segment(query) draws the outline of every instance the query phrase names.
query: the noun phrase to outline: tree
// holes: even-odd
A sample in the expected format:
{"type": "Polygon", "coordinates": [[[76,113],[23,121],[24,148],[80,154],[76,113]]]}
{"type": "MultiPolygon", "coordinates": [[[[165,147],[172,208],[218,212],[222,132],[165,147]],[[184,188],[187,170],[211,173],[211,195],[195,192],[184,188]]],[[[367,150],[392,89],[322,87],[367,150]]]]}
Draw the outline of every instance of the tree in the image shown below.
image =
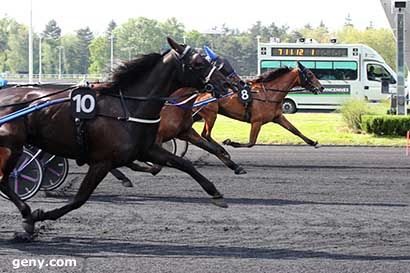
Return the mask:
{"type": "Polygon", "coordinates": [[[130,19],[115,29],[116,43],[117,46],[115,52],[116,56],[120,56],[121,59],[125,60],[138,54],[146,54],[152,52],[158,52],[163,49],[166,42],[158,21],[142,17],[134,19],[130,19]]]}
{"type": "Polygon", "coordinates": [[[91,43],[89,47],[90,51],[90,65],[88,71],[92,74],[99,74],[105,72],[107,72],[107,65],[109,61],[110,56],[109,53],[109,48],[107,42],[107,37],[103,36],[102,36],[95,38],[91,43]]]}
{"type": "Polygon", "coordinates": [[[105,36],[109,38],[110,36],[111,38],[111,34],[115,34],[113,33],[115,29],[117,26],[117,25],[114,20],[111,20],[109,24],[108,25],[107,30],[105,32],[105,36]]]}
{"type": "Polygon", "coordinates": [[[183,42],[184,32],[184,26],[182,23],[178,22],[176,18],[173,17],[168,19],[164,22],[160,24],[161,31],[163,34],[163,38],[165,42],[166,36],[170,36],[171,37],[175,40],[182,43],[183,42]]]}
{"type": "Polygon", "coordinates": [[[302,29],[297,30],[297,32],[301,34],[301,37],[307,38],[311,38],[318,42],[322,43],[326,43],[329,42],[331,34],[323,22],[322,20],[320,24],[318,27],[314,28],[312,26],[308,25],[307,25],[302,29]]]}
{"type": "Polygon", "coordinates": [[[61,44],[60,37],[61,39],[61,28],[57,24],[56,20],[50,20],[46,25],[44,30],[42,33],[43,39],[42,48],[43,56],[42,60],[43,64],[42,65],[42,69],[44,73],[55,74],[58,72],[58,67],[59,53],[58,48],[61,44]]]}
{"type": "Polygon", "coordinates": [[[11,72],[16,73],[28,73],[28,30],[26,26],[22,25],[17,25],[17,28],[12,30],[9,35],[8,40],[7,58],[6,63],[11,72]]]}
{"type": "Polygon", "coordinates": [[[10,53],[9,40],[13,32],[14,34],[18,33],[19,25],[14,19],[7,17],[0,19],[0,72],[2,72],[10,70],[10,68],[8,64],[7,63],[8,57],[8,53],[10,53]]]}
{"type": "Polygon", "coordinates": [[[77,35],[71,34],[67,34],[62,37],[61,38],[61,45],[62,45],[64,49],[63,54],[64,52],[63,59],[63,68],[65,73],[71,74],[75,74],[80,73],[81,67],[81,58],[79,46],[80,43],[78,39],[77,35]]]}
{"type": "Polygon", "coordinates": [[[196,30],[192,30],[188,32],[185,32],[185,37],[186,43],[195,48],[201,48],[206,44],[207,40],[207,39],[204,34],[201,33],[196,30]]]}
{"type": "Polygon", "coordinates": [[[342,43],[356,43],[365,44],[371,47],[377,51],[384,59],[389,66],[393,68],[396,66],[396,51],[395,42],[393,34],[391,30],[380,28],[382,29],[373,29],[359,30],[351,26],[346,26],[336,33],[338,40],[342,43]]]}
{"type": "Polygon", "coordinates": [[[90,64],[90,54],[89,47],[91,43],[94,38],[93,34],[89,28],[90,27],[88,27],[81,29],[77,30],[78,51],[79,55],[79,69],[78,73],[85,74],[88,72],[89,62],[90,64]]]}

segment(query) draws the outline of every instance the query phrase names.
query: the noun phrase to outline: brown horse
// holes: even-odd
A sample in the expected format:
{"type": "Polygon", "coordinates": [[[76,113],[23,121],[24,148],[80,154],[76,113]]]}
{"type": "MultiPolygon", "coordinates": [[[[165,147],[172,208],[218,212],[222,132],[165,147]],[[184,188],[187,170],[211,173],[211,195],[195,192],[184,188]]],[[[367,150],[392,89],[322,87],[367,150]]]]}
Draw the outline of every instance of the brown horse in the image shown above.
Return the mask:
{"type": "MultiPolygon", "coordinates": [[[[155,144],[160,112],[167,97],[176,89],[187,86],[203,91],[205,85],[210,84],[214,87],[214,92],[219,93],[226,92],[225,88],[228,83],[225,77],[217,69],[190,47],[177,44],[174,40],[167,38],[172,50],[162,54],[154,53],[142,56],[119,67],[114,74],[112,85],[96,96],[95,104],[96,116],[83,122],[79,131],[69,103],[63,103],[39,110],[11,121],[0,126],[0,189],[18,208],[23,218],[23,227],[26,233],[21,236],[31,239],[36,221],[56,220],[67,213],[82,206],[88,199],[97,186],[111,169],[130,164],[135,160],[154,163],[179,169],[191,175],[212,198],[212,203],[223,207],[227,206],[222,195],[211,182],[199,173],[190,162],[173,155],[155,144]],[[37,210],[32,213],[30,208],[8,185],[8,179],[26,143],[36,146],[50,153],[69,158],[80,159],[89,165],[88,171],[77,193],[72,201],[63,207],[48,211],[37,210]]],[[[56,92],[52,89],[34,88],[9,88],[0,92],[0,116],[15,113],[23,108],[51,99],[66,98],[66,92],[56,92]]],[[[75,91],[87,91],[75,87],[75,91]]]]}
{"type": "MultiPolygon", "coordinates": [[[[318,148],[318,143],[311,140],[298,131],[282,114],[282,103],[284,98],[291,89],[299,86],[316,93],[321,92],[323,88],[319,81],[309,69],[298,63],[298,68],[293,69],[287,68],[282,68],[267,72],[253,81],[248,82],[252,88],[253,96],[253,101],[250,107],[251,113],[250,112],[252,127],[250,144],[243,144],[235,143],[229,140],[225,141],[225,144],[230,144],[235,147],[251,147],[255,144],[261,125],[273,121],[280,124],[287,129],[303,138],[309,144],[318,148]]],[[[157,143],[160,144],[173,138],[177,138],[188,141],[193,144],[215,155],[227,166],[235,171],[235,174],[242,174],[247,172],[243,168],[231,160],[229,153],[220,145],[211,138],[210,133],[214,124],[218,112],[238,120],[247,121],[246,107],[240,102],[237,92],[232,95],[221,98],[199,109],[199,114],[205,118],[204,131],[201,136],[192,128],[193,122],[191,109],[193,104],[193,98],[184,101],[183,107],[178,107],[174,105],[165,105],[161,111],[161,121],[157,136],[157,143]]],[[[228,61],[220,58],[218,66],[220,66],[221,61],[225,68],[221,70],[224,75],[229,75],[230,80],[236,82],[238,86],[247,87],[234,72],[228,61]]],[[[160,166],[146,167],[141,167],[135,164],[133,170],[140,171],[150,172],[154,175],[160,171],[160,166]]],[[[184,94],[189,94],[194,90],[184,88],[175,92],[172,96],[179,97],[184,94]]],[[[210,94],[198,94],[195,99],[200,102],[210,98],[210,94]]],[[[129,181],[124,175],[117,171],[112,174],[119,179],[129,181]]]]}
{"type": "MultiPolygon", "coordinates": [[[[235,147],[251,147],[255,145],[259,133],[262,125],[271,122],[277,123],[294,134],[300,137],[308,144],[315,147],[319,147],[318,142],[310,139],[304,135],[294,126],[289,122],[283,114],[282,109],[283,100],[293,87],[302,87],[316,94],[323,91],[323,87],[313,73],[298,62],[298,67],[293,69],[285,67],[266,72],[255,79],[247,82],[250,87],[252,98],[252,102],[246,107],[241,103],[238,92],[232,96],[221,99],[204,107],[197,113],[203,118],[205,122],[201,136],[213,143],[219,145],[217,142],[212,139],[211,134],[218,113],[233,119],[251,123],[251,128],[249,142],[244,144],[231,141],[229,138],[222,143],[235,147]]],[[[198,96],[197,101],[200,101],[208,97],[206,94],[198,96]]]]}
{"type": "MultiPolygon", "coordinates": [[[[156,144],[161,145],[165,142],[175,138],[181,139],[201,148],[216,156],[227,166],[237,174],[245,174],[246,172],[243,168],[230,159],[230,155],[221,146],[213,144],[202,137],[192,128],[193,122],[192,111],[195,100],[200,94],[193,88],[180,88],[171,95],[171,103],[166,104],[162,109],[160,114],[161,120],[156,139],[156,144]]],[[[218,63],[214,63],[222,74],[226,76],[230,82],[239,83],[233,86],[236,90],[242,83],[227,59],[220,58],[218,63]]],[[[126,166],[135,171],[144,172],[148,172],[155,175],[163,168],[159,165],[147,166],[141,166],[134,163],[126,166]]],[[[127,176],[117,169],[113,169],[110,173],[122,182],[123,186],[132,188],[132,184],[127,176]]],[[[208,98],[212,98],[211,94],[208,98]]]]}

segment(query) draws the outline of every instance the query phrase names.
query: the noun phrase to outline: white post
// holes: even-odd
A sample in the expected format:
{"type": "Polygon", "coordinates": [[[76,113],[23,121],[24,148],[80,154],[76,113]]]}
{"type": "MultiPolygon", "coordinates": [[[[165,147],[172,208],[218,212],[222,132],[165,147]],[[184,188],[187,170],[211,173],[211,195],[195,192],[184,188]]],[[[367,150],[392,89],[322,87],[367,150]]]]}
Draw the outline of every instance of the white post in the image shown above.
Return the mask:
{"type": "Polygon", "coordinates": [[[114,67],[114,36],[112,32],[110,38],[111,39],[111,43],[110,58],[110,63],[111,71],[113,71],[114,67]]]}
{"type": "Polygon", "coordinates": [[[396,28],[397,33],[396,37],[397,37],[397,93],[397,115],[407,115],[406,110],[405,95],[405,80],[404,76],[405,70],[405,49],[404,45],[405,35],[405,19],[404,14],[406,6],[406,1],[395,1],[395,7],[397,11],[396,17],[397,19],[397,30],[396,28]]]}
{"type": "Polygon", "coordinates": [[[29,27],[29,80],[29,84],[32,84],[33,82],[33,40],[32,21],[32,0],[30,0],[30,4],[29,27]]]}
{"type": "Polygon", "coordinates": [[[64,47],[62,46],[57,46],[57,47],[59,51],[59,68],[58,79],[61,79],[62,77],[62,51],[64,47]]]}
{"type": "Polygon", "coordinates": [[[43,38],[41,34],[39,36],[39,61],[38,82],[41,83],[42,79],[42,38],[43,38]]]}

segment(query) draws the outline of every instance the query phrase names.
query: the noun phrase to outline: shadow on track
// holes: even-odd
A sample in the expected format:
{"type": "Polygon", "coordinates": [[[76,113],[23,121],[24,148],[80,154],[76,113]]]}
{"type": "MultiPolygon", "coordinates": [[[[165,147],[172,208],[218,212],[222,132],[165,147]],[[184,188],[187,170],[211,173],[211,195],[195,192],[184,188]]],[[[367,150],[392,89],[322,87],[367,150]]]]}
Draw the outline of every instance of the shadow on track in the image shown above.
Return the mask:
{"type": "MultiPolygon", "coordinates": [[[[318,205],[341,206],[360,206],[383,207],[407,207],[407,204],[374,203],[344,202],[320,202],[297,200],[275,199],[244,198],[225,198],[230,205],[245,205],[268,206],[276,206],[299,205],[318,205]]],[[[209,201],[207,198],[199,197],[184,197],[172,196],[140,195],[127,196],[119,195],[98,195],[90,198],[90,202],[100,202],[136,204],[141,204],[145,202],[156,201],[162,202],[179,203],[202,204],[209,205],[209,201]]]]}
{"type": "Polygon", "coordinates": [[[0,238],[0,250],[5,248],[7,249],[11,248],[35,255],[57,255],[100,258],[105,258],[128,255],[131,256],[137,255],[157,257],[166,256],[202,257],[229,258],[246,258],[269,259],[317,259],[315,258],[334,260],[375,261],[383,260],[387,261],[410,260],[410,256],[406,255],[402,256],[359,255],[338,253],[332,253],[321,251],[304,250],[282,249],[240,247],[210,246],[178,245],[172,244],[148,244],[129,241],[119,241],[115,239],[102,239],[74,237],[54,237],[52,242],[36,242],[28,244],[13,244],[0,238]]]}

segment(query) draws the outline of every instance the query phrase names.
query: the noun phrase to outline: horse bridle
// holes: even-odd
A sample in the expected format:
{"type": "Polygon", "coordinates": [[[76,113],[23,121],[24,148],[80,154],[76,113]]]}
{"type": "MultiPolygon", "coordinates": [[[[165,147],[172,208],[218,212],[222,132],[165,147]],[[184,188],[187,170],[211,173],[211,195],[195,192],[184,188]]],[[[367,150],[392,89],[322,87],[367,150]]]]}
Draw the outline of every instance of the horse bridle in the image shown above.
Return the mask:
{"type": "MultiPolygon", "coordinates": [[[[178,75],[180,82],[182,83],[186,82],[186,74],[187,70],[191,72],[198,71],[199,69],[192,66],[192,65],[189,61],[192,56],[198,53],[193,49],[187,45],[184,50],[180,55],[176,50],[172,49],[172,53],[176,58],[180,67],[178,75]]],[[[202,81],[202,82],[205,86],[208,85],[208,88],[204,88],[207,90],[211,89],[210,88],[210,87],[215,88],[210,82],[211,78],[215,71],[217,71],[217,67],[211,63],[209,63],[210,65],[205,77],[200,77],[202,81]]]]}
{"type": "Polygon", "coordinates": [[[262,88],[265,91],[277,92],[282,93],[287,93],[298,92],[307,90],[313,92],[314,94],[318,94],[319,90],[320,89],[312,85],[311,76],[307,75],[306,71],[310,71],[306,68],[300,69],[299,67],[299,71],[298,73],[300,84],[303,88],[294,88],[290,90],[277,89],[273,88],[266,88],[266,87],[263,82],[261,82],[262,88]]]}
{"type": "Polygon", "coordinates": [[[309,71],[308,68],[303,67],[305,68],[301,69],[299,67],[299,77],[301,86],[315,94],[318,94],[319,90],[317,87],[313,86],[311,77],[308,75],[307,71],[309,71]]]}

